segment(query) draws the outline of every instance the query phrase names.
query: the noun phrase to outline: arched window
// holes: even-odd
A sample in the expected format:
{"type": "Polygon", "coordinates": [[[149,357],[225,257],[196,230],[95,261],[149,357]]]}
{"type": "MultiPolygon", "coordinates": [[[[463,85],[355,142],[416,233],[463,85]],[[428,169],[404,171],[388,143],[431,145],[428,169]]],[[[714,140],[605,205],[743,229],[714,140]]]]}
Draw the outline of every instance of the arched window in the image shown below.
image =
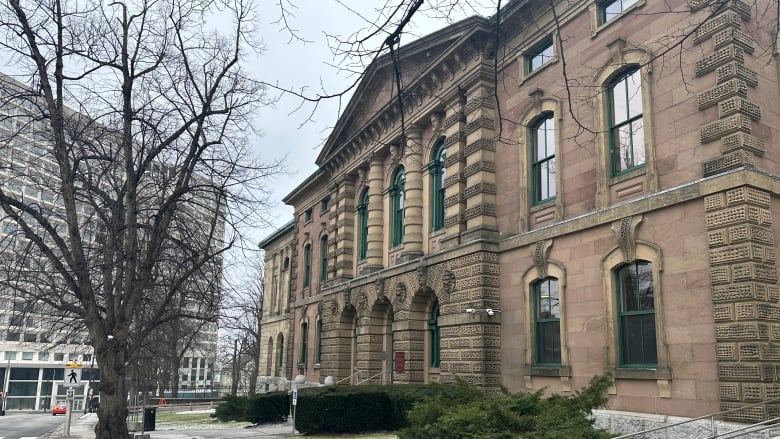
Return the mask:
{"type": "Polygon", "coordinates": [[[317,322],[316,331],[317,346],[316,355],[316,363],[321,363],[322,359],[322,347],[323,343],[322,336],[322,326],[323,328],[322,320],[318,318],[317,322]]]}
{"type": "Polygon", "coordinates": [[[440,314],[438,300],[433,305],[431,310],[430,317],[428,321],[428,328],[430,332],[430,367],[435,368],[440,367],[440,329],[438,325],[438,321],[440,314]]]}
{"type": "Polygon", "coordinates": [[[546,113],[543,117],[537,120],[531,127],[530,145],[531,155],[531,173],[532,179],[531,183],[532,197],[533,204],[537,204],[552,198],[556,196],[555,134],[554,118],[552,113],[546,113]]]}
{"type": "Polygon", "coordinates": [[[368,228],[368,189],[364,189],[360,198],[360,203],[357,208],[358,212],[358,260],[362,260],[366,259],[367,250],[368,228]]]}
{"type": "Polygon", "coordinates": [[[320,278],[321,281],[327,281],[328,256],[328,235],[323,235],[320,241],[320,253],[321,257],[320,278]]]}
{"type": "Polygon", "coordinates": [[[299,360],[299,367],[305,368],[307,359],[308,339],[308,324],[304,322],[301,325],[301,342],[299,360]]]}
{"type": "Polygon", "coordinates": [[[278,351],[277,352],[278,356],[277,361],[277,369],[279,369],[283,368],[284,362],[284,336],[283,334],[279,334],[278,338],[277,347],[278,351]]]}
{"type": "Polygon", "coordinates": [[[643,105],[640,70],[635,67],[620,74],[608,84],[607,89],[608,93],[609,143],[611,162],[611,170],[613,176],[641,166],[645,164],[644,126],[643,119],[643,105]]]}
{"type": "Polygon", "coordinates": [[[446,151],[444,139],[442,138],[436,145],[432,159],[428,166],[429,172],[431,176],[431,206],[430,210],[431,218],[431,231],[441,230],[444,225],[444,213],[445,215],[444,205],[445,193],[444,182],[446,175],[446,169],[445,165],[446,151]]]}
{"type": "Polygon", "coordinates": [[[536,354],[535,358],[536,364],[544,365],[549,364],[561,364],[560,310],[560,301],[558,279],[548,277],[535,283],[533,287],[533,291],[535,350],[536,354]]]}
{"type": "Polygon", "coordinates": [[[654,291],[653,284],[653,272],[652,263],[645,261],[637,261],[632,263],[620,266],[616,271],[619,353],[620,365],[624,367],[642,367],[655,366],[658,362],[656,336],[654,291]]]}
{"type": "Polygon", "coordinates": [[[390,187],[392,224],[391,241],[391,246],[397,246],[403,244],[404,230],[404,213],[405,191],[405,173],[403,168],[399,168],[395,173],[391,189],[390,187]]]}
{"type": "Polygon", "coordinates": [[[303,288],[309,288],[311,283],[311,275],[312,253],[312,249],[310,244],[304,245],[304,259],[303,288]]]}

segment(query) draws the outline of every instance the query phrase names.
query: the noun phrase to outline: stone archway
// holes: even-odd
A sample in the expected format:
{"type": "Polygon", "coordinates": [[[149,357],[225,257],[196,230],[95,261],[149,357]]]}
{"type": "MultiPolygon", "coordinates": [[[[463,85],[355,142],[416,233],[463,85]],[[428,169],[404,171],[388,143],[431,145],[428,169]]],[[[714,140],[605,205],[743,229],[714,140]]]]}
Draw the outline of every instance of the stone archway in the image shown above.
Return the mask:
{"type": "Polygon", "coordinates": [[[266,365],[266,369],[265,376],[275,376],[273,365],[274,359],[274,354],[273,343],[274,345],[273,337],[269,337],[267,347],[266,365]]]}

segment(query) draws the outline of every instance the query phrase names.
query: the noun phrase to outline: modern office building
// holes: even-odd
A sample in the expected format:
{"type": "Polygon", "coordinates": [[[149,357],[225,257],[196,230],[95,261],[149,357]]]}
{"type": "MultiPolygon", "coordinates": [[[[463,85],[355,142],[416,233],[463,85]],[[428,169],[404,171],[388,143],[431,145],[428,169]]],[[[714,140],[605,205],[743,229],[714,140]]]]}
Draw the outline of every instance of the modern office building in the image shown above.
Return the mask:
{"type": "MultiPolygon", "coordinates": [[[[385,55],[372,63],[315,161],[319,168],[283,200],[295,208],[290,259],[290,336],[284,337],[295,374],[320,383],[328,375],[345,382],[402,383],[466,380],[492,392],[546,389],[569,395],[596,374],[611,373],[615,378],[608,407],[619,411],[696,416],[780,397],[780,315],[777,268],[777,224],[772,220],[780,211],[780,102],[776,2],[646,0],[550,2],[528,0],[508,2],[497,16],[469,18],[401,47],[397,52],[404,93],[402,109],[396,97],[393,59],[385,55]]],[[[747,420],[778,416],[778,404],[768,404],[730,415],[747,420]]]]}
{"type": "MultiPolygon", "coordinates": [[[[7,284],[0,288],[0,390],[7,410],[46,410],[65,397],[68,388],[75,390],[74,411],[83,410],[88,396],[99,393],[99,366],[96,362],[86,329],[74,328],[72,320],[47,313],[45,304],[32,302],[19,290],[25,287],[20,282],[18,290],[7,284]],[[79,385],[72,387],[65,386],[64,365],[71,362],[79,363],[82,369],[79,385]]],[[[25,85],[0,73],[0,186],[3,193],[23,197],[46,213],[54,224],[65,224],[55,218],[62,213],[60,196],[41,182],[57,171],[57,166],[46,151],[51,141],[44,122],[16,117],[26,109],[16,101],[7,97],[12,93],[28,89],[25,85]]],[[[214,384],[217,332],[216,322],[198,325],[199,332],[186,351],[180,368],[174,367],[173,375],[179,374],[179,389],[190,391],[211,388],[214,384]]],[[[0,218],[0,258],[6,268],[9,261],[27,253],[28,241],[9,217],[3,214],[0,218]]],[[[96,239],[97,231],[84,230],[85,240],[96,239]]],[[[221,273],[221,259],[208,269],[221,273]]],[[[90,209],[84,206],[79,213],[89,216],[90,209]]],[[[191,209],[207,212],[202,204],[191,209]]],[[[155,172],[162,172],[164,166],[158,165],[155,172]]]]}

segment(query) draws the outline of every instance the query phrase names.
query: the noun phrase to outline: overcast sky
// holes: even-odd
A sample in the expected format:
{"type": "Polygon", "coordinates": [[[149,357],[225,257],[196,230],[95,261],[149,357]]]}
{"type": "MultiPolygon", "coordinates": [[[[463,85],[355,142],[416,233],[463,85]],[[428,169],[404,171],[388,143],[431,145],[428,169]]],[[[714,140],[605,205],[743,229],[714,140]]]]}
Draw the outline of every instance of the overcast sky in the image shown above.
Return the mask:
{"type": "MultiPolygon", "coordinates": [[[[260,35],[267,49],[256,61],[258,78],[284,86],[295,87],[308,86],[312,93],[324,85],[328,93],[339,92],[356,79],[333,66],[340,59],[334,59],[324,34],[338,34],[345,38],[369,24],[347,6],[358,12],[365,18],[374,21],[378,15],[375,9],[386,2],[382,0],[345,0],[341,3],[335,0],[306,1],[306,6],[293,10],[294,17],[288,17],[291,27],[296,29],[301,37],[312,42],[305,44],[290,38],[290,34],[276,22],[281,14],[275,0],[260,1],[261,22],[260,35]]],[[[262,109],[257,121],[265,136],[256,140],[255,148],[263,157],[279,157],[288,153],[287,166],[293,173],[275,179],[272,199],[274,216],[271,221],[276,229],[292,219],[293,209],[280,201],[317,169],[314,161],[338,116],[338,101],[334,100],[321,103],[312,120],[307,122],[312,108],[308,105],[295,112],[301,100],[283,95],[274,107],[262,109]]],[[[419,13],[409,25],[410,34],[402,36],[401,44],[407,44],[419,37],[435,31],[447,25],[447,20],[431,17],[429,13],[419,13]]],[[[272,234],[274,228],[262,228],[257,231],[258,240],[272,234]]],[[[462,19],[473,12],[457,11],[450,19],[462,19]]],[[[302,5],[305,0],[298,0],[297,4],[302,5]]],[[[347,99],[341,102],[346,107],[347,99]]]]}

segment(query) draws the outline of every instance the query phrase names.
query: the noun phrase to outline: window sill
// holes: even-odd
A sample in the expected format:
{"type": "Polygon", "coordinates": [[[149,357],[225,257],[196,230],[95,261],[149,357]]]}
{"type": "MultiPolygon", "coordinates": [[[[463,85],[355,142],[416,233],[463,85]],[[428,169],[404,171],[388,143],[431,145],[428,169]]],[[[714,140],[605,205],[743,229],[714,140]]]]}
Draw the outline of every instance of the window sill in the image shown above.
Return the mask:
{"type": "Polygon", "coordinates": [[[610,185],[622,182],[636,177],[642,175],[646,174],[646,165],[643,164],[632,169],[613,176],[610,179],[610,185]]]}
{"type": "MultiPolygon", "coordinates": [[[[595,38],[599,33],[628,14],[639,8],[643,7],[646,3],[646,0],[637,0],[637,2],[626,9],[620,14],[605,22],[597,25],[591,32],[591,39],[595,38]]],[[[600,15],[600,6],[597,4],[595,8],[595,13],[597,14],[593,23],[597,23],[600,15]]]]}
{"type": "Polygon", "coordinates": [[[526,374],[530,376],[559,377],[571,377],[572,375],[571,366],[561,365],[528,365],[526,368],[526,374]]]}
{"type": "Polygon", "coordinates": [[[542,210],[543,210],[552,206],[555,204],[555,196],[550,198],[533,205],[529,208],[529,212],[532,213],[542,210]]]}
{"type": "Polygon", "coordinates": [[[671,369],[667,367],[648,368],[636,367],[638,368],[623,367],[610,370],[609,372],[617,379],[651,380],[655,380],[664,379],[668,380],[672,378],[671,369]]]}
{"type": "Polygon", "coordinates": [[[558,55],[553,56],[551,59],[534,70],[530,72],[525,72],[527,60],[524,54],[520,59],[522,72],[521,76],[518,81],[518,86],[522,86],[526,82],[548,67],[558,63],[559,57],[558,55]]]}

